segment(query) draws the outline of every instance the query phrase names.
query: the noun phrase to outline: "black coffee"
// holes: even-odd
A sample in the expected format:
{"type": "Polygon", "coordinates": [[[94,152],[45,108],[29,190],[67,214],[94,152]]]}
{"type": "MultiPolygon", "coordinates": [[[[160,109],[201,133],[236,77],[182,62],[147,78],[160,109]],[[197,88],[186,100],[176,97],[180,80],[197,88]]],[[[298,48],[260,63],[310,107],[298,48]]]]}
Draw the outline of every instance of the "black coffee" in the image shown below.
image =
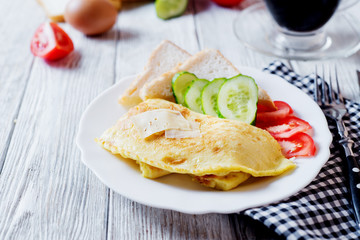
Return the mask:
{"type": "Polygon", "coordinates": [[[331,17],[335,11],[340,1],[341,0],[264,0],[270,12],[278,25],[284,28],[292,31],[301,32],[307,32],[316,30],[323,26],[331,17]]]}

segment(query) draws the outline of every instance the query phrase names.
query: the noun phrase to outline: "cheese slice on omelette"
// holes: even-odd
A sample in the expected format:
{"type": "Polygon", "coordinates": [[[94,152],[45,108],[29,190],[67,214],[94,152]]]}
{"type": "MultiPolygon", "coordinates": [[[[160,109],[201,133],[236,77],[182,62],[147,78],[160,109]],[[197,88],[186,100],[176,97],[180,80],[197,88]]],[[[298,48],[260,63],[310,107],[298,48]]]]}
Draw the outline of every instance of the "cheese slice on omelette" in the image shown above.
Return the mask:
{"type": "MultiPolygon", "coordinates": [[[[234,120],[222,119],[194,112],[180,105],[160,99],[149,99],[130,109],[128,113],[121,117],[115,125],[107,130],[103,134],[97,141],[106,149],[115,154],[119,154],[123,157],[135,160],[140,163],[160,169],[159,173],[166,176],[166,172],[188,174],[192,175],[196,181],[206,185],[206,180],[213,180],[210,176],[225,177],[230,179],[240,173],[242,181],[246,180],[247,175],[256,177],[280,175],[288,170],[293,169],[296,165],[282,155],[280,146],[274,138],[266,131],[250,125],[234,120]],[[140,130],[131,120],[134,116],[160,109],[164,109],[177,112],[192,125],[198,126],[200,134],[181,138],[165,138],[165,131],[160,131],[144,138],[140,130]]],[[[207,186],[215,187],[213,182],[207,186]]]]}

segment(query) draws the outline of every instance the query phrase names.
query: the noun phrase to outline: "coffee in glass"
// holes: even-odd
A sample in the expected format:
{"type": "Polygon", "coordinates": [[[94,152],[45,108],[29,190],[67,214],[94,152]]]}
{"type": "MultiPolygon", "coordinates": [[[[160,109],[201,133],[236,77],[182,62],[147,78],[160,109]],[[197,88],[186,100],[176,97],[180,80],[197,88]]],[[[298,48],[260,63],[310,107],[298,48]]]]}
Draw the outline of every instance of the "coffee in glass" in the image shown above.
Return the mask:
{"type": "Polygon", "coordinates": [[[310,50],[323,47],[326,45],[326,37],[322,29],[323,26],[328,22],[335,12],[341,0],[264,0],[267,8],[278,26],[279,33],[272,37],[276,46],[298,50],[310,50]]]}

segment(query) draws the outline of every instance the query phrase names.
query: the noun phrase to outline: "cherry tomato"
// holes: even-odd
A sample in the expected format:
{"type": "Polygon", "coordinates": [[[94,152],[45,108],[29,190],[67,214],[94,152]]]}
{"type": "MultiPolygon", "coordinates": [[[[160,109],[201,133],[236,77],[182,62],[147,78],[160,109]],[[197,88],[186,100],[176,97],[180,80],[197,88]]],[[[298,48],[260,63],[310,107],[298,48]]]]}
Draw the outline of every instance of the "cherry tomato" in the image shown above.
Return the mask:
{"type": "Polygon", "coordinates": [[[258,108],[257,117],[256,121],[259,122],[265,123],[270,122],[275,122],[283,119],[293,113],[293,109],[286,103],[282,101],[274,101],[275,107],[276,105],[277,110],[273,111],[267,111],[266,108],[261,106],[258,108]]]}
{"type": "Polygon", "coordinates": [[[282,151],[286,158],[297,157],[314,156],[316,149],[313,139],[307,134],[305,133],[299,132],[289,138],[279,139],[277,139],[282,149],[282,151]]]}
{"type": "Polygon", "coordinates": [[[228,7],[235,6],[239,4],[242,0],[212,0],[212,1],[221,6],[228,7]]]}
{"type": "Polygon", "coordinates": [[[74,50],[73,43],[69,36],[55,23],[51,22],[46,22],[39,26],[34,35],[31,41],[31,52],[36,56],[43,58],[47,60],[56,60],[64,57],[74,50]]]}
{"type": "Polygon", "coordinates": [[[289,116],[285,118],[276,122],[266,123],[258,123],[257,126],[269,132],[275,139],[282,138],[288,138],[299,132],[303,132],[305,133],[309,132],[312,128],[309,123],[301,119],[294,116],[289,116]]]}

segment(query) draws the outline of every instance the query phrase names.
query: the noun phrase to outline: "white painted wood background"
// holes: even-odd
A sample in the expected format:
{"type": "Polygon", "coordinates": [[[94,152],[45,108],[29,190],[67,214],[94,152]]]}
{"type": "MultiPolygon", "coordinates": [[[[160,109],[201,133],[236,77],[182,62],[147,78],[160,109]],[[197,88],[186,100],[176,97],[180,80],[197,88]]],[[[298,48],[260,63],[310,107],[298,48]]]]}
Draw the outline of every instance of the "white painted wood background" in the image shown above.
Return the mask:
{"type": "MultiPolygon", "coordinates": [[[[218,214],[192,215],[147,207],[127,199],[115,193],[100,182],[80,161],[80,152],[74,142],[80,117],[87,105],[100,93],[125,76],[132,75],[141,71],[152,49],[163,39],[171,40],[192,54],[204,48],[217,48],[237,66],[244,65],[261,69],[276,59],[253,52],[240,44],[232,31],[232,22],[242,8],[221,8],[207,0],[190,0],[187,12],[181,17],[166,21],[156,18],[153,2],[126,4],[119,14],[116,25],[110,32],[98,37],[86,37],[66,24],[61,25],[74,41],[76,51],[65,59],[50,64],[30,54],[30,40],[36,28],[43,22],[47,20],[44,13],[35,0],[0,0],[0,197],[0,239],[268,239],[279,239],[272,232],[248,218],[237,214],[224,215],[218,214]]],[[[360,67],[360,52],[351,57],[330,62],[338,64],[343,91],[346,97],[360,101],[359,88],[354,70],[360,67]]],[[[283,61],[300,74],[308,74],[313,71],[315,62],[283,61]]],[[[360,8],[359,4],[350,10],[359,16],[360,8]]]]}

